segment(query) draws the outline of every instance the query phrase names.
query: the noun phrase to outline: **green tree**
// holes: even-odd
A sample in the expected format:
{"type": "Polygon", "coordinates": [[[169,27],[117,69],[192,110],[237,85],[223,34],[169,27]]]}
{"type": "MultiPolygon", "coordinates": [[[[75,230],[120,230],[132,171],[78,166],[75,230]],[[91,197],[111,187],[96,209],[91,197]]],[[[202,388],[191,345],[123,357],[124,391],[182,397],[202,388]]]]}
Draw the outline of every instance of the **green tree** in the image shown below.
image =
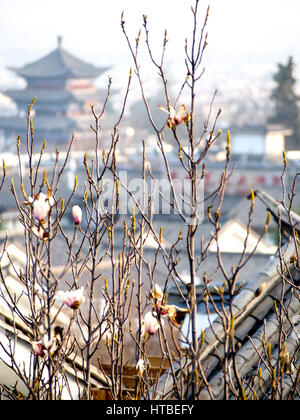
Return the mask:
{"type": "Polygon", "coordinates": [[[289,57],[286,65],[284,64],[278,64],[277,72],[273,75],[273,79],[276,85],[272,92],[271,97],[274,104],[274,113],[269,119],[269,123],[281,124],[292,130],[293,134],[287,139],[287,148],[300,148],[300,127],[298,103],[299,99],[295,92],[295,86],[297,81],[294,75],[295,65],[293,57],[289,57]]]}

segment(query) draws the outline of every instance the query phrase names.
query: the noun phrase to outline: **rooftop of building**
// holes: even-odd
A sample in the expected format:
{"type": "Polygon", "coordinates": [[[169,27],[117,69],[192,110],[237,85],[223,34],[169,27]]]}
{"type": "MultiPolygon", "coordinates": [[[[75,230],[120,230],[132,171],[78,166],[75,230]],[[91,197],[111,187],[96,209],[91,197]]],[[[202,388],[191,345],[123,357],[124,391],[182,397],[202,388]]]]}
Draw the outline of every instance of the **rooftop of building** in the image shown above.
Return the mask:
{"type": "MultiPolygon", "coordinates": [[[[237,379],[234,370],[236,365],[240,379],[245,386],[245,396],[251,396],[255,387],[257,399],[267,399],[274,391],[270,374],[271,366],[277,367],[280,342],[284,334],[286,352],[289,356],[289,365],[282,377],[281,398],[286,399],[299,398],[299,382],[297,382],[297,373],[299,369],[299,319],[300,303],[298,294],[299,282],[299,270],[295,256],[297,252],[293,232],[295,228],[298,232],[298,224],[299,216],[294,213],[287,212],[278,201],[262,190],[257,190],[256,195],[272,213],[275,218],[281,210],[283,219],[277,221],[284,224],[287,240],[273,256],[260,255],[262,264],[258,263],[257,254],[244,273],[240,272],[238,290],[232,301],[231,309],[235,320],[234,324],[233,339],[237,350],[234,359],[231,353],[229,357],[229,373],[231,384],[227,398],[235,398],[234,388],[238,388],[237,379]],[[255,377],[261,368],[260,382],[258,387],[255,386],[255,377]],[[266,355],[267,345],[270,353],[266,355]],[[246,386],[251,382],[253,388],[246,386]],[[280,310],[282,317],[278,315],[280,310]]],[[[204,340],[200,350],[198,360],[201,365],[201,372],[205,372],[205,379],[199,395],[201,399],[215,399],[220,400],[225,397],[225,377],[222,368],[222,359],[224,355],[225,330],[222,315],[222,309],[218,314],[206,312],[207,321],[204,333],[204,340]]],[[[155,395],[156,399],[170,399],[174,398],[173,375],[169,369],[161,379],[155,395]]],[[[173,287],[172,292],[172,303],[180,303],[181,296],[173,287]]],[[[225,259],[226,263],[225,271],[234,263],[234,255],[229,255],[229,260],[225,259]]],[[[210,290],[211,298],[217,302],[220,298],[216,287],[214,293],[210,290]]],[[[177,375],[181,369],[180,362],[174,364],[173,371],[177,375]]],[[[218,262],[214,264],[211,259],[207,262],[211,271],[213,265],[218,266],[218,262]]],[[[205,293],[205,288],[201,287],[200,293],[205,293]]],[[[198,307],[198,312],[203,311],[203,307],[198,307]]],[[[217,283],[213,283],[209,285],[211,289],[217,283]]],[[[186,398],[190,397],[188,389],[186,398]]]]}
{"type": "Polygon", "coordinates": [[[108,69],[107,67],[97,67],[74,56],[67,51],[62,46],[62,40],[59,36],[57,48],[45,56],[20,68],[10,68],[20,76],[26,79],[30,79],[34,78],[39,79],[66,78],[95,78],[108,69]]]}
{"type": "Polygon", "coordinates": [[[101,89],[89,89],[84,91],[68,90],[63,89],[43,88],[29,88],[27,89],[17,89],[5,91],[5,94],[16,102],[24,104],[24,110],[26,109],[28,104],[32,102],[33,98],[36,97],[36,106],[43,103],[51,104],[75,102],[96,101],[98,102],[101,98],[104,98],[107,92],[101,89]]]}

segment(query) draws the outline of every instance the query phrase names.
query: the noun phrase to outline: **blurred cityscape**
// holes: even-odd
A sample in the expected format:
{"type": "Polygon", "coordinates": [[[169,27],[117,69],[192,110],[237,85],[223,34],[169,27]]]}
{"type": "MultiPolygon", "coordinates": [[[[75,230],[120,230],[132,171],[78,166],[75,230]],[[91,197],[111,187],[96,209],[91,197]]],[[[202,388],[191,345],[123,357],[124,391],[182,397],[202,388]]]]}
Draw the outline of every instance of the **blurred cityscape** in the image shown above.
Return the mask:
{"type": "MultiPolygon", "coordinates": [[[[16,138],[21,134],[21,151],[25,152],[27,125],[27,107],[35,96],[34,114],[35,145],[38,154],[45,138],[48,144],[41,164],[50,167],[56,148],[64,155],[74,132],[76,140],[73,145],[66,184],[82,170],[83,151],[92,154],[95,146],[94,132],[91,127],[94,123],[91,105],[99,112],[106,98],[108,75],[114,74],[113,80],[118,80],[118,73],[124,72],[122,65],[113,67],[98,67],[71,54],[65,47],[62,39],[58,36],[56,48],[40,59],[17,68],[1,68],[0,76],[0,150],[7,167],[14,173],[16,166],[16,138]]],[[[300,162],[300,154],[297,143],[291,140],[294,128],[276,121],[269,123],[275,106],[270,97],[275,85],[273,77],[276,70],[276,62],[274,67],[262,70],[254,66],[229,69],[224,68],[203,75],[196,107],[196,120],[199,137],[203,130],[203,125],[209,113],[213,94],[217,92],[212,106],[211,125],[219,108],[222,112],[215,127],[224,131],[210,151],[206,159],[205,192],[210,193],[217,187],[225,160],[226,132],[231,129],[232,164],[238,165],[226,189],[232,206],[232,199],[237,202],[248,194],[251,189],[262,188],[276,196],[281,193],[282,151],[286,149],[289,162],[288,173],[292,179],[300,162]]],[[[146,157],[153,171],[160,171],[161,165],[155,136],[146,115],[145,108],[137,87],[133,85],[133,92],[129,94],[128,105],[120,128],[121,144],[118,151],[119,169],[133,172],[132,177],[136,177],[142,153],[142,139],[146,145],[146,157]]],[[[106,111],[101,121],[101,149],[109,146],[112,130],[118,118],[125,90],[113,83],[106,111]]],[[[148,99],[153,116],[158,125],[164,123],[167,115],[157,107],[165,104],[163,90],[151,72],[145,82],[145,92],[152,92],[148,99]]],[[[177,158],[178,152],[171,135],[166,135],[166,147],[174,178],[181,177],[182,168],[177,158]]],[[[175,63],[168,68],[170,84],[170,95],[175,97],[177,88],[175,63]]],[[[179,101],[188,104],[188,92],[184,91],[179,101]]],[[[1,207],[10,205],[9,199],[5,204],[1,202],[1,207]]]]}
{"type": "MultiPolygon", "coordinates": [[[[288,166],[285,176],[285,186],[288,192],[300,164],[300,156],[291,140],[293,131],[288,125],[269,121],[274,107],[270,97],[274,88],[273,74],[277,68],[274,64],[274,71],[256,72],[256,78],[251,77],[252,69],[238,69],[233,73],[225,70],[205,76],[196,106],[197,135],[201,136],[205,120],[209,113],[213,95],[218,90],[211,109],[211,122],[200,146],[201,150],[219,108],[223,111],[216,125],[216,130],[222,129],[222,134],[206,156],[204,185],[203,222],[199,234],[199,244],[203,234],[209,240],[211,233],[211,226],[207,219],[208,197],[217,189],[226,161],[226,131],[231,130],[231,168],[236,165],[227,187],[222,207],[222,218],[224,225],[223,252],[230,254],[242,253],[249,215],[249,202],[247,198],[251,189],[255,191],[261,189],[276,199],[282,199],[283,150],[287,151],[288,166]]],[[[75,140],[57,193],[58,197],[68,197],[73,190],[76,174],[79,181],[77,190],[70,205],[81,204],[85,187],[86,171],[82,162],[86,152],[88,161],[93,159],[95,147],[94,120],[90,107],[94,105],[96,113],[100,112],[107,94],[105,87],[110,72],[118,73],[119,68],[98,67],[68,52],[59,36],[56,48],[38,60],[17,68],[1,70],[0,121],[0,143],[1,157],[5,162],[9,177],[19,178],[19,164],[16,152],[16,139],[21,133],[21,165],[25,174],[29,163],[26,154],[27,122],[27,108],[35,96],[33,115],[35,154],[34,158],[38,163],[43,142],[46,138],[46,148],[41,161],[41,166],[50,175],[59,149],[59,158],[63,163],[73,132],[75,140]]],[[[126,175],[127,181],[141,179],[143,139],[146,147],[147,168],[151,168],[152,175],[160,181],[167,178],[156,137],[148,120],[141,96],[133,85],[134,93],[129,96],[129,102],[120,129],[120,140],[117,150],[118,170],[126,175]]],[[[5,183],[2,193],[7,198],[0,202],[0,227],[3,239],[11,232],[13,240],[23,235],[14,198],[10,191],[10,180],[5,183]]],[[[124,90],[113,85],[106,110],[101,121],[101,150],[109,147],[114,124],[118,121],[124,90]]],[[[163,125],[167,114],[157,107],[164,104],[163,89],[151,81],[145,80],[145,92],[156,92],[147,98],[156,123],[163,125]]],[[[181,227],[180,218],[158,211],[153,220],[157,228],[163,223],[166,243],[173,244],[181,227]]],[[[178,149],[174,143],[171,131],[166,129],[165,146],[173,179],[181,180],[186,177],[178,158],[178,149]]],[[[267,213],[267,205],[258,202],[252,219],[253,240],[263,232],[267,213]]],[[[258,254],[267,255],[275,251],[277,225],[273,224],[265,238],[265,248],[257,249],[258,254]]],[[[63,221],[65,229],[74,229],[70,209],[63,221]]],[[[148,240],[150,256],[155,248],[155,240],[148,240]]],[[[170,84],[170,95],[176,95],[176,82],[170,84]]],[[[300,206],[297,193],[293,205],[294,212],[300,206]]],[[[132,206],[123,216],[129,224],[132,206]]],[[[188,103],[188,97],[184,91],[180,103],[188,103]]],[[[184,127],[177,127],[184,139],[184,127]]],[[[62,252],[57,246],[58,260],[61,259],[62,252]]],[[[121,243],[122,229],[119,230],[120,237],[117,242],[121,243]]],[[[17,191],[21,196],[20,187],[15,183],[17,191]]]]}

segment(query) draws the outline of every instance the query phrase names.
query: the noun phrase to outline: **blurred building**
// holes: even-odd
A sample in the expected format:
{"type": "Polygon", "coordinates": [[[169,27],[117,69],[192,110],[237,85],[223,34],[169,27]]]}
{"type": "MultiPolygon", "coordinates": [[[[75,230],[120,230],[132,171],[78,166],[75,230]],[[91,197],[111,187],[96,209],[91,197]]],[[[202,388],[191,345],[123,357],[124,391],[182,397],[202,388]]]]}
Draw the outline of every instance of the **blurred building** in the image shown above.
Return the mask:
{"type": "Polygon", "coordinates": [[[34,120],[35,138],[42,141],[46,139],[50,144],[60,144],[68,142],[73,132],[76,132],[76,137],[80,139],[93,135],[90,125],[92,121],[91,105],[96,105],[105,100],[106,92],[96,88],[93,81],[108,68],[94,66],[72,55],[62,47],[62,40],[59,36],[57,48],[44,57],[20,68],[11,68],[18,75],[26,80],[26,89],[9,90],[4,93],[15,102],[18,110],[15,116],[0,117],[0,128],[3,132],[5,141],[4,148],[9,151],[11,143],[15,149],[16,139],[19,133],[26,138],[27,128],[27,107],[36,96],[34,107],[34,120]]]}
{"type": "Polygon", "coordinates": [[[238,160],[246,161],[251,160],[257,161],[260,160],[275,160],[282,157],[282,151],[286,149],[287,144],[286,141],[286,137],[291,135],[291,130],[288,129],[280,125],[243,125],[245,126],[231,128],[231,146],[232,156],[238,160]]]}

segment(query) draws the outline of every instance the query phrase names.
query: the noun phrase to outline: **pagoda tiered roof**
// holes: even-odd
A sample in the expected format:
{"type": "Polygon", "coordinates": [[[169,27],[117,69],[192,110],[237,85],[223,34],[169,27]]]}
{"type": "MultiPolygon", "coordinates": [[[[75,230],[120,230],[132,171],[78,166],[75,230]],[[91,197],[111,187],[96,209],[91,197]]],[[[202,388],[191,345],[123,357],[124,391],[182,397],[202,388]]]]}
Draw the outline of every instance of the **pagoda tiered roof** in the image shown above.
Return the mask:
{"type": "Polygon", "coordinates": [[[61,40],[59,36],[57,48],[38,60],[19,68],[10,69],[26,80],[27,84],[26,88],[18,90],[12,88],[4,93],[17,104],[18,114],[13,116],[5,117],[0,117],[0,128],[8,139],[13,138],[19,133],[23,136],[27,134],[26,110],[35,96],[36,100],[34,108],[35,113],[34,120],[35,138],[40,139],[47,139],[55,145],[70,137],[73,132],[84,134],[87,138],[90,133],[90,126],[94,119],[88,105],[97,105],[104,101],[107,94],[106,90],[95,87],[93,80],[110,67],[97,67],[74,56],[64,49],[61,44],[61,40]]]}
{"type": "Polygon", "coordinates": [[[36,97],[37,102],[42,103],[82,102],[89,100],[90,101],[98,101],[100,97],[105,97],[106,91],[101,89],[97,89],[95,88],[82,91],[73,90],[57,89],[47,89],[31,88],[27,88],[27,89],[9,90],[4,93],[13,100],[18,103],[28,104],[32,102],[33,97],[36,97]]]}
{"type": "Polygon", "coordinates": [[[36,61],[28,64],[20,68],[10,68],[14,71],[21,77],[28,79],[41,79],[64,78],[68,79],[93,78],[97,77],[102,73],[108,69],[108,67],[98,67],[84,61],[74,56],[61,47],[61,42],[59,41],[57,48],[47,55],[36,61]]]}
{"type": "MultiPolygon", "coordinates": [[[[35,131],[38,131],[44,134],[45,137],[50,132],[70,130],[71,132],[77,128],[76,120],[69,117],[59,117],[49,115],[45,116],[38,116],[38,115],[34,117],[35,131]]],[[[25,134],[27,129],[27,122],[26,117],[16,116],[12,116],[8,117],[0,117],[0,127],[5,130],[10,130],[20,132],[21,134],[25,134]]]]}

